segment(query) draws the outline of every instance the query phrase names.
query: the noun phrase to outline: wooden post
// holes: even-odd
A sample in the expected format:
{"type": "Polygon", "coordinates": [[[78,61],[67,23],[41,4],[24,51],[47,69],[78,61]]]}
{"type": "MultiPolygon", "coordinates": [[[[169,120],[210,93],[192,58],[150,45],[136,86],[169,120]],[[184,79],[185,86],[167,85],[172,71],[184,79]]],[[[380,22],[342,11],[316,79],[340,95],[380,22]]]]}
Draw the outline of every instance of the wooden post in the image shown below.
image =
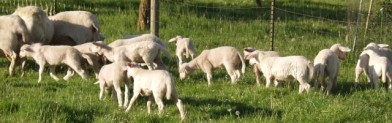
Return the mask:
{"type": "Polygon", "coordinates": [[[54,4],[53,9],[53,14],[54,16],[57,12],[57,0],[54,0],[54,2],[53,6],[54,4]]]}
{"type": "Polygon", "coordinates": [[[360,15],[362,3],[363,0],[360,0],[359,8],[357,16],[356,29],[356,31],[353,44],[353,48],[351,49],[353,49],[353,53],[355,53],[356,49],[356,43],[358,38],[358,34],[360,22],[360,17],[361,19],[360,15]]]}
{"type": "Polygon", "coordinates": [[[366,40],[366,38],[368,27],[369,19],[370,21],[371,12],[373,4],[373,0],[370,0],[370,5],[369,6],[367,18],[366,23],[364,35],[364,39],[366,40]]]}
{"type": "Polygon", "coordinates": [[[275,0],[272,0],[271,3],[271,8],[270,23],[270,50],[273,51],[274,51],[274,6],[275,0]]]}
{"type": "Polygon", "coordinates": [[[155,34],[153,35],[159,36],[159,0],[151,0],[151,17],[150,26],[151,34],[155,34]]]}

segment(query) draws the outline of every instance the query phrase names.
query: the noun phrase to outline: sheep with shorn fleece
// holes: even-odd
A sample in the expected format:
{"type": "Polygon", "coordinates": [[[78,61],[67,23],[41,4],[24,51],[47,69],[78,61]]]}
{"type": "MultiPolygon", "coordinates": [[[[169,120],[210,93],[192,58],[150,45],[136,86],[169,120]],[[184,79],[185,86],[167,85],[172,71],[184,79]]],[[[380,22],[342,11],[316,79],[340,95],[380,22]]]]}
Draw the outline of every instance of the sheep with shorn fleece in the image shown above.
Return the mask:
{"type": "Polygon", "coordinates": [[[0,37],[0,47],[1,51],[0,52],[3,52],[5,57],[9,60],[11,61],[9,68],[9,74],[11,77],[14,73],[15,65],[19,57],[19,53],[20,47],[23,43],[27,43],[29,40],[29,35],[28,31],[24,22],[19,16],[15,15],[2,15],[4,16],[0,16],[0,32],[1,36],[0,37]]]}
{"type": "Polygon", "coordinates": [[[242,64],[242,73],[246,72],[245,71],[245,63],[244,59],[240,53],[236,48],[229,46],[221,46],[223,47],[218,47],[213,49],[205,50],[202,51],[199,56],[198,56],[192,60],[188,63],[184,63],[179,66],[179,70],[180,78],[181,80],[185,79],[187,75],[198,69],[201,69],[206,75],[208,83],[208,85],[211,85],[212,74],[212,70],[215,68],[224,67],[231,78],[231,81],[233,84],[239,81],[240,76],[240,72],[239,70],[241,62],[242,64]]]}
{"type": "Polygon", "coordinates": [[[346,54],[351,51],[349,48],[345,47],[338,43],[337,44],[333,44],[329,49],[324,49],[320,51],[319,52],[316,56],[314,60],[314,76],[315,80],[314,87],[317,89],[321,80],[322,85],[324,88],[326,87],[325,82],[325,78],[329,76],[329,82],[327,88],[327,94],[330,94],[333,86],[336,86],[337,77],[339,72],[340,64],[340,60],[344,60],[346,58],[346,54]]]}
{"type": "Polygon", "coordinates": [[[185,113],[184,113],[182,101],[180,100],[176,90],[174,80],[172,76],[168,71],[164,70],[147,70],[140,68],[140,66],[133,63],[128,63],[127,72],[128,77],[132,77],[134,81],[133,86],[133,95],[127,108],[126,111],[127,112],[129,111],[137,98],[140,95],[149,97],[147,103],[147,107],[149,115],[151,112],[151,107],[153,98],[154,98],[156,103],[157,103],[158,107],[159,114],[163,114],[162,113],[164,107],[163,100],[164,97],[169,100],[172,99],[176,105],[180,113],[182,119],[186,118],[185,117],[185,113]]]}
{"type": "Polygon", "coordinates": [[[102,44],[104,44],[103,41],[98,41],[94,42],[89,42],[82,44],[74,46],[73,47],[79,51],[82,55],[81,56],[85,59],[88,64],[92,66],[94,73],[97,79],[98,75],[100,66],[101,66],[99,62],[100,62],[101,58],[102,59],[100,55],[98,55],[93,52],[92,53],[91,47],[95,46],[94,45],[93,43],[102,44]]]}
{"type": "Polygon", "coordinates": [[[386,57],[384,56],[383,52],[381,52],[380,48],[386,47],[389,46],[385,44],[381,44],[369,43],[364,49],[363,53],[365,53],[369,56],[368,58],[370,59],[360,59],[368,63],[367,69],[369,78],[370,78],[370,82],[374,88],[377,88],[378,86],[377,82],[378,78],[381,78],[381,80],[384,84],[385,83],[390,85],[386,88],[392,89],[392,83],[391,85],[392,79],[392,64],[390,60],[386,57]]]}
{"type": "Polygon", "coordinates": [[[40,8],[35,6],[26,6],[24,7],[18,7],[13,14],[13,15],[17,15],[21,17],[24,21],[26,25],[28,32],[30,36],[30,41],[36,43],[49,44],[52,40],[54,32],[54,27],[51,21],[49,20],[46,12],[40,8]]]}
{"type": "MultiPolygon", "coordinates": [[[[262,74],[262,73],[257,64],[256,63],[255,59],[246,59],[248,55],[255,54],[257,54],[259,52],[263,52],[267,55],[271,56],[272,57],[281,57],[281,56],[278,52],[274,51],[263,51],[257,50],[253,48],[250,47],[244,48],[244,56],[245,60],[249,60],[249,63],[252,67],[253,72],[255,75],[255,77],[257,85],[258,86],[262,85],[260,83],[260,77],[262,74]]],[[[279,83],[275,81],[275,86],[278,86],[279,83]]]]}
{"type": "Polygon", "coordinates": [[[41,82],[42,78],[42,74],[45,66],[47,63],[50,67],[50,76],[57,81],[59,80],[57,76],[55,74],[55,67],[56,65],[65,64],[69,66],[71,68],[68,68],[67,75],[62,79],[67,80],[72,76],[73,76],[75,70],[83,79],[87,79],[87,75],[85,71],[86,70],[83,70],[81,66],[80,61],[82,58],[81,53],[77,50],[71,46],[56,46],[42,45],[38,43],[30,45],[28,44],[23,45],[20,50],[20,56],[21,58],[28,57],[32,57],[40,67],[39,68],[39,77],[38,82],[41,82]]]}
{"type": "Polygon", "coordinates": [[[185,54],[186,58],[189,58],[190,55],[192,59],[194,59],[196,52],[195,53],[195,48],[193,44],[191,39],[189,38],[185,38],[181,36],[177,36],[173,38],[168,41],[176,44],[176,55],[178,59],[178,63],[179,65],[183,63],[183,57],[185,54]]]}
{"type": "Polygon", "coordinates": [[[61,12],[49,17],[50,21],[53,23],[54,27],[54,32],[53,41],[50,43],[53,45],[76,45],[94,41],[102,41],[106,37],[99,32],[101,31],[99,22],[96,16],[90,12],[86,11],[63,11],[65,12],[61,12]]]}
{"type": "Polygon", "coordinates": [[[310,87],[309,82],[312,77],[313,73],[313,65],[310,60],[303,56],[295,56],[277,57],[273,57],[269,56],[262,52],[258,52],[260,53],[250,55],[246,58],[249,59],[254,59],[257,63],[259,68],[263,74],[266,79],[266,87],[268,88],[270,85],[271,81],[286,81],[295,79],[296,80],[300,83],[299,89],[299,93],[302,93],[305,89],[308,93],[310,89],[310,87]]]}
{"type": "Polygon", "coordinates": [[[142,41],[144,42],[133,43],[135,44],[121,46],[113,48],[103,44],[92,43],[96,45],[92,47],[92,51],[101,55],[103,54],[108,60],[112,62],[119,61],[125,61],[141,63],[146,63],[148,68],[148,69],[152,70],[153,69],[166,69],[166,68],[159,54],[159,51],[163,51],[165,53],[166,57],[171,58],[170,54],[167,50],[167,49],[156,43],[152,41],[142,41]],[[157,65],[156,67],[154,63],[158,64],[157,65]]]}
{"type": "Polygon", "coordinates": [[[165,44],[163,40],[156,36],[152,34],[143,34],[139,35],[127,35],[122,39],[120,39],[116,40],[109,44],[107,45],[113,48],[115,47],[119,47],[120,46],[133,44],[137,42],[149,41],[153,41],[153,42],[157,43],[166,49],[167,49],[167,45],[165,44]]]}
{"type": "Polygon", "coordinates": [[[112,90],[112,95],[116,94],[119,107],[126,107],[128,103],[129,96],[128,96],[130,84],[130,80],[127,76],[127,63],[125,62],[113,62],[115,63],[108,64],[103,66],[100,71],[98,76],[98,80],[100,87],[99,99],[102,100],[104,95],[105,90],[113,89],[112,90]],[[123,82],[125,83],[125,87],[124,98],[125,100],[123,104],[122,92],[120,87],[122,82],[123,82]]]}

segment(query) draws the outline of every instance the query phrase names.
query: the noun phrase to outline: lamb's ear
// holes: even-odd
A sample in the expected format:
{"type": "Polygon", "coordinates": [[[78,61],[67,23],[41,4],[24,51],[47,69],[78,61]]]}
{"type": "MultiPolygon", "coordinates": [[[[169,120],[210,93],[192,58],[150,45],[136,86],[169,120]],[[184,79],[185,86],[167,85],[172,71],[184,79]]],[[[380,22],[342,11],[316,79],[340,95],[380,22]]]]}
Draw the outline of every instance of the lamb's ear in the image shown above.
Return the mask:
{"type": "Polygon", "coordinates": [[[249,59],[255,58],[257,61],[258,55],[258,53],[252,53],[245,57],[246,60],[251,60],[249,59]]]}
{"type": "Polygon", "coordinates": [[[34,52],[34,50],[33,50],[29,47],[26,48],[22,50],[29,52],[34,52]]]}
{"type": "Polygon", "coordinates": [[[352,50],[346,47],[339,47],[339,51],[340,50],[343,52],[350,52],[352,50]]]}
{"type": "Polygon", "coordinates": [[[130,62],[128,62],[127,65],[129,67],[133,67],[134,65],[130,62]]]}
{"type": "Polygon", "coordinates": [[[387,44],[376,44],[381,48],[386,48],[390,46],[387,44]]]}
{"type": "Polygon", "coordinates": [[[177,41],[177,37],[173,38],[168,41],[171,42],[176,43],[177,41]]]}

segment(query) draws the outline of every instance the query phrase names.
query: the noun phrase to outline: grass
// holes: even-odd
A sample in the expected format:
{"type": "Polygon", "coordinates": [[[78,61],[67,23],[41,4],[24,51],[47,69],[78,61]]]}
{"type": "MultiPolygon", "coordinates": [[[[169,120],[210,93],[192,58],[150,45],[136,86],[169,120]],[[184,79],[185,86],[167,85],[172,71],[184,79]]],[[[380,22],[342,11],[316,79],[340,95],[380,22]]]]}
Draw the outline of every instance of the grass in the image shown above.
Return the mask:
{"type": "MultiPolygon", "coordinates": [[[[184,104],[187,117],[184,122],[390,122],[392,114],[392,95],[382,87],[373,89],[364,83],[365,79],[361,79],[362,83],[358,89],[354,89],[354,69],[359,51],[349,54],[347,59],[341,62],[341,68],[338,80],[338,84],[334,89],[332,95],[328,96],[323,91],[313,90],[307,94],[298,94],[298,83],[288,82],[278,88],[256,87],[254,77],[248,66],[239,83],[235,85],[229,83],[230,79],[224,70],[216,70],[213,74],[213,84],[208,88],[204,73],[198,71],[192,74],[185,80],[179,80],[174,56],[170,60],[164,59],[175,79],[177,89],[184,104]]],[[[49,76],[46,69],[42,83],[37,83],[38,75],[38,69],[33,60],[29,59],[28,73],[23,77],[19,77],[19,72],[13,77],[8,76],[8,60],[0,58],[0,77],[4,80],[0,82],[0,122],[180,122],[180,115],[172,101],[165,101],[164,115],[157,115],[157,107],[154,103],[152,115],[147,114],[146,102],[147,98],[139,98],[129,113],[124,113],[124,109],[119,109],[108,93],[103,101],[98,100],[99,87],[93,84],[95,80],[90,70],[90,79],[82,80],[77,74],[68,81],[54,81],[49,76]]],[[[244,0],[240,1],[232,0],[200,0],[190,1],[166,0],[161,2],[160,15],[160,37],[166,41],[174,36],[179,35],[192,38],[199,54],[204,49],[227,45],[241,49],[249,46],[264,50],[269,50],[269,1],[264,1],[264,8],[255,8],[254,0],[244,0]]],[[[327,48],[336,42],[351,47],[355,28],[346,26],[346,4],[338,0],[305,0],[299,1],[281,0],[276,3],[277,7],[283,9],[276,12],[275,50],[285,55],[303,55],[312,60],[319,50],[327,48]],[[321,19],[308,17],[283,11],[283,10],[325,18],[321,19]],[[349,41],[345,41],[345,35],[348,30],[350,37],[349,41]]],[[[147,31],[137,32],[136,27],[138,0],[127,1],[121,0],[112,1],[106,0],[67,0],[59,2],[59,11],[74,10],[86,10],[91,11],[97,15],[101,24],[103,34],[108,36],[106,44],[127,34],[149,33],[147,31]]],[[[387,14],[383,15],[378,11],[374,11],[374,14],[367,38],[363,38],[363,26],[360,27],[358,48],[363,47],[367,42],[390,43],[390,26],[387,14]]],[[[59,66],[57,70],[60,77],[64,76],[67,71],[59,66]]],[[[3,9],[9,9],[13,7],[1,2],[3,9]]],[[[175,48],[173,44],[168,44],[172,55],[175,48]]],[[[381,4],[376,1],[375,10],[379,10],[381,4]]],[[[1,13],[6,14],[13,13],[11,11],[1,13]]],[[[368,2],[362,7],[367,8],[368,2]]]]}

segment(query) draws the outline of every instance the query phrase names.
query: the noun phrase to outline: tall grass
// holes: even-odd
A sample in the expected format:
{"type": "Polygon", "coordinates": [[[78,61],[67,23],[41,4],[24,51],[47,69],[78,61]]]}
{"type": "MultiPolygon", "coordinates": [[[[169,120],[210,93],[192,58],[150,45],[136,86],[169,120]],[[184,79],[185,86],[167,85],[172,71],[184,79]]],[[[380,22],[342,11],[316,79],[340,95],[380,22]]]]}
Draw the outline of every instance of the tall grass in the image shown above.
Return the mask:
{"type": "MultiPolygon", "coordinates": [[[[213,85],[208,88],[204,73],[198,71],[192,74],[185,80],[179,80],[176,62],[174,56],[170,59],[164,59],[175,79],[176,87],[183,102],[187,117],[185,122],[390,122],[392,114],[391,93],[383,88],[373,89],[364,83],[364,76],[360,88],[354,89],[354,69],[358,53],[349,53],[348,58],[342,62],[337,85],[330,96],[319,90],[313,90],[307,94],[298,94],[298,82],[286,82],[283,87],[275,88],[256,87],[254,76],[249,67],[239,83],[235,85],[229,83],[230,79],[225,70],[215,70],[213,74],[213,85]]],[[[176,122],[180,121],[180,114],[172,101],[165,101],[164,115],[158,116],[155,103],[151,115],[147,114],[146,102],[147,98],[143,97],[139,98],[129,113],[124,113],[124,109],[119,109],[108,93],[103,101],[98,100],[99,86],[92,84],[96,81],[90,69],[90,79],[84,81],[77,75],[67,81],[54,81],[49,76],[46,69],[42,83],[37,83],[38,75],[38,69],[33,60],[29,59],[28,73],[23,77],[19,77],[20,73],[13,77],[8,76],[7,68],[10,62],[4,58],[0,58],[0,77],[4,80],[0,82],[0,122],[176,122]]],[[[191,37],[198,53],[205,49],[226,45],[233,46],[240,50],[249,46],[264,50],[269,50],[269,1],[264,1],[264,8],[256,8],[253,0],[231,1],[221,0],[212,1],[208,0],[181,1],[177,0],[165,0],[160,3],[160,38],[167,40],[177,35],[191,37]]],[[[277,16],[275,39],[275,50],[285,55],[303,55],[312,60],[319,50],[328,48],[336,42],[351,47],[353,40],[345,41],[346,28],[346,3],[336,0],[309,0],[297,1],[283,0],[276,3],[277,7],[292,12],[320,17],[325,19],[309,17],[277,10],[277,16]]],[[[59,2],[58,11],[79,10],[91,11],[97,15],[101,24],[103,34],[109,36],[104,42],[109,43],[127,34],[133,34],[148,33],[148,30],[141,32],[136,31],[137,12],[139,1],[109,0],[66,0],[59,2]]],[[[381,26],[379,22],[384,21],[379,12],[375,12],[367,40],[360,40],[368,42],[390,43],[391,36],[385,33],[390,29],[389,24],[381,26]]],[[[65,68],[59,67],[58,72],[60,77],[65,76],[65,68]]],[[[170,50],[174,55],[175,44],[168,44],[170,50]]],[[[6,14],[12,13],[13,6],[7,6],[9,10],[6,14]]],[[[359,43],[359,48],[363,47],[366,43],[359,43]]],[[[376,3],[375,10],[381,7],[376,3]]]]}

